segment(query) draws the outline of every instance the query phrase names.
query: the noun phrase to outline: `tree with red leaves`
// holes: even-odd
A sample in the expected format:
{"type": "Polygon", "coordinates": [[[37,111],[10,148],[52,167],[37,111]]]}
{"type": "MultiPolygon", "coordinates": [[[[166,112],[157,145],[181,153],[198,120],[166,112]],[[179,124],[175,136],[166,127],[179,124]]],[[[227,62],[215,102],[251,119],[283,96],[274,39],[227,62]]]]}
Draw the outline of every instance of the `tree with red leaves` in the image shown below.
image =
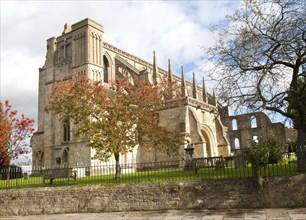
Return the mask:
{"type": "MultiPolygon", "coordinates": [[[[11,109],[12,107],[7,100],[4,104],[0,102],[0,113],[1,111],[0,120],[0,167],[4,167],[8,168],[7,173],[9,173],[9,166],[12,160],[16,159],[20,156],[31,152],[27,141],[34,132],[34,120],[26,117],[22,113],[21,118],[17,118],[17,111],[11,109]]],[[[9,175],[7,175],[7,186],[9,186],[9,175]]]]}
{"type": "MultiPolygon", "coordinates": [[[[10,129],[10,125],[8,121],[4,116],[4,114],[1,114],[0,117],[0,168],[9,164],[9,160],[8,149],[10,133],[9,131],[10,129]]],[[[2,103],[0,106],[0,110],[2,113],[2,103]]]]}

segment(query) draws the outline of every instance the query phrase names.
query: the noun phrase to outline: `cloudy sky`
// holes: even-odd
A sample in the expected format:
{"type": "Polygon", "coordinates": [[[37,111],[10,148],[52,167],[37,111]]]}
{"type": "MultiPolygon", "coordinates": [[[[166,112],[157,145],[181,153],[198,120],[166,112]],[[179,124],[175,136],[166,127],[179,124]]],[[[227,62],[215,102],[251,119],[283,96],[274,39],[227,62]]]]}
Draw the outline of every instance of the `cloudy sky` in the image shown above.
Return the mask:
{"type": "MultiPolygon", "coordinates": [[[[0,0],[1,16],[1,27],[0,36],[1,46],[0,95],[1,101],[8,100],[18,112],[37,120],[38,80],[38,69],[44,65],[46,50],[46,40],[51,37],[61,35],[65,23],[72,24],[88,17],[96,21],[104,26],[104,40],[128,52],[146,60],[152,63],[153,50],[156,51],[158,67],[167,69],[168,58],[170,58],[173,71],[180,74],[180,66],[183,64],[187,78],[191,80],[191,73],[195,72],[199,84],[203,74],[203,60],[205,56],[203,48],[213,44],[214,38],[211,30],[214,25],[226,25],[226,14],[230,14],[239,7],[241,1],[237,0],[167,1],[52,1],[18,1],[0,0]]],[[[208,82],[208,88],[212,87],[208,82]]]]}
{"type": "Polygon", "coordinates": [[[0,1],[1,9],[1,101],[8,99],[16,110],[28,116],[37,120],[38,70],[44,63],[46,52],[46,40],[51,37],[61,35],[65,23],[74,23],[88,17],[95,20],[104,26],[104,40],[122,49],[146,60],[152,62],[152,52],[156,49],[157,62],[160,67],[167,68],[167,58],[171,59],[172,68],[176,73],[180,73],[180,66],[184,65],[188,77],[194,70],[199,82],[202,76],[204,54],[203,47],[211,45],[214,39],[211,30],[214,25],[226,24],[225,15],[233,12],[240,4],[239,0],[225,1],[208,0],[204,1],[5,1],[0,1]]]}

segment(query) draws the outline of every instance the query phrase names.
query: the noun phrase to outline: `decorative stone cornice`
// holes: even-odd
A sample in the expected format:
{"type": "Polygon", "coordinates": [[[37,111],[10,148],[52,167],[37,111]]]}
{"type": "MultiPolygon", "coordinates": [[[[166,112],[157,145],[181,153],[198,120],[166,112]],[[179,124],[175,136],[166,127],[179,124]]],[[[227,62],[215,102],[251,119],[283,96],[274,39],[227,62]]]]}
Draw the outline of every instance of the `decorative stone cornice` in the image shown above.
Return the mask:
{"type": "Polygon", "coordinates": [[[216,113],[217,111],[217,107],[203,102],[193,98],[189,97],[187,97],[187,105],[189,105],[198,109],[199,109],[209,112],[216,113]]]}
{"type": "Polygon", "coordinates": [[[200,109],[204,111],[212,113],[216,113],[217,112],[217,108],[214,106],[203,102],[198,100],[191,97],[185,97],[178,99],[170,100],[162,104],[161,106],[157,107],[157,111],[166,109],[180,107],[185,106],[189,106],[197,108],[195,109],[200,109]]]}
{"type": "Polygon", "coordinates": [[[185,106],[186,104],[185,99],[173,99],[175,100],[171,100],[167,101],[161,105],[156,108],[157,110],[158,111],[167,109],[172,108],[176,108],[180,106],[185,106]]]}

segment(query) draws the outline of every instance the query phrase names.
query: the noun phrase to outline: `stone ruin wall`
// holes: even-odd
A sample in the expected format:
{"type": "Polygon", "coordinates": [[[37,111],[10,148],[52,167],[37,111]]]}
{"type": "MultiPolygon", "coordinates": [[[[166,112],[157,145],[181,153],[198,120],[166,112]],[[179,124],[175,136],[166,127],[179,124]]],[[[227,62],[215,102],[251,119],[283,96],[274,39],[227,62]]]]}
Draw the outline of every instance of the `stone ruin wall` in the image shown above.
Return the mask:
{"type": "Polygon", "coordinates": [[[272,123],[268,116],[262,112],[255,112],[253,113],[245,114],[233,116],[230,116],[228,121],[229,131],[229,135],[231,142],[232,150],[237,150],[246,147],[251,146],[253,142],[262,142],[270,140],[277,140],[284,144],[289,139],[296,139],[297,135],[296,130],[287,128],[281,123],[272,123]],[[236,143],[239,141],[239,144],[236,143]]]}

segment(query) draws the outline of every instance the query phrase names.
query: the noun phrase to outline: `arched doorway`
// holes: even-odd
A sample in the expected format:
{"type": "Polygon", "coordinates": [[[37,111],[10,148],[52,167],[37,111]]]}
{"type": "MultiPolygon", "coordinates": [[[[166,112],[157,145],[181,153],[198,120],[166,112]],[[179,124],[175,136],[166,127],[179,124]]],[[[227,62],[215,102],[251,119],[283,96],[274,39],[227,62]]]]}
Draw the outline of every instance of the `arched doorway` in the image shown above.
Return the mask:
{"type": "Polygon", "coordinates": [[[212,155],[211,142],[209,137],[207,133],[202,129],[201,132],[205,140],[206,144],[206,149],[207,157],[212,157],[212,155]]]}

